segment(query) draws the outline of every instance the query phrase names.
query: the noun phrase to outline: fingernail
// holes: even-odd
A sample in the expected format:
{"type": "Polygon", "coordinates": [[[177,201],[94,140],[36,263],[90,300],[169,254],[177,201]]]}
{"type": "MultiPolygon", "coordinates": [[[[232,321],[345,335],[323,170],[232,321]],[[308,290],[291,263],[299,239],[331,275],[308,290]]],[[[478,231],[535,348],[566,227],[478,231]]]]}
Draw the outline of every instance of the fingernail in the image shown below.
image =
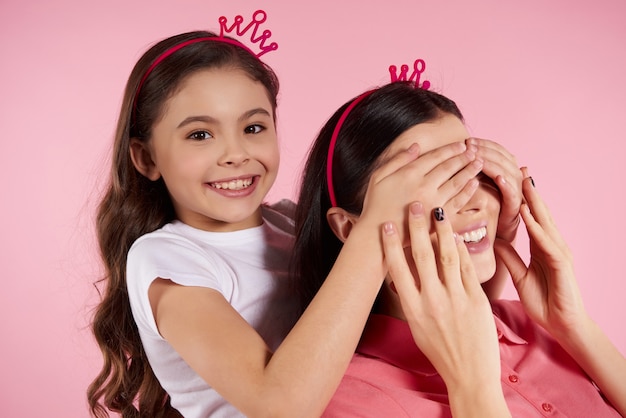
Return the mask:
{"type": "Polygon", "coordinates": [[[537,187],[535,185],[534,179],[531,177],[529,177],[530,180],[533,187],[537,187]]]}
{"type": "Polygon", "coordinates": [[[411,204],[409,208],[411,214],[416,216],[420,215],[424,213],[423,205],[419,202],[415,202],[411,204]]]}
{"type": "Polygon", "coordinates": [[[409,153],[413,153],[413,154],[417,153],[419,149],[419,145],[417,143],[413,143],[407,150],[409,153]]]}
{"type": "Polygon", "coordinates": [[[439,221],[443,221],[444,219],[444,212],[443,208],[439,207],[438,207],[434,209],[434,215],[436,220],[439,221]]]}
{"type": "Polygon", "coordinates": [[[393,223],[389,222],[385,222],[387,223],[384,223],[383,228],[385,234],[390,235],[394,234],[394,228],[393,223]]]}

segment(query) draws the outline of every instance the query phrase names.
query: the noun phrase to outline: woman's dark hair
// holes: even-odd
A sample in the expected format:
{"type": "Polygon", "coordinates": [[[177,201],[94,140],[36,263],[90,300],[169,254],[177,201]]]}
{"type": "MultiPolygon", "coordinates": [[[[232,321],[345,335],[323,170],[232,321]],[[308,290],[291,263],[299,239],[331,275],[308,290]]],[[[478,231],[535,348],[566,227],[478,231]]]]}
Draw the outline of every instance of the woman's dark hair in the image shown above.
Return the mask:
{"type": "MultiPolygon", "coordinates": [[[[332,164],[334,189],[338,206],[353,214],[360,214],[369,179],[378,162],[381,155],[398,136],[413,126],[438,119],[445,114],[451,114],[463,120],[461,112],[453,101],[435,92],[414,87],[411,82],[395,82],[377,89],[355,106],[343,123],[336,142],[332,164]]],[[[343,112],[351,104],[352,100],[338,109],[322,128],[310,150],[302,177],[295,220],[296,230],[296,239],[291,266],[293,284],[300,300],[302,311],[306,308],[325,280],[343,245],[328,226],[326,214],[331,205],[328,192],[326,171],[328,149],[334,129],[343,112]]]]}
{"type": "Polygon", "coordinates": [[[111,176],[106,192],[99,206],[97,216],[97,234],[101,256],[105,267],[105,275],[100,282],[103,286],[101,303],[96,307],[92,325],[93,332],[104,358],[103,368],[88,388],[87,395],[91,414],[97,417],[108,417],[107,409],[120,413],[125,417],[172,417],[181,415],[169,404],[169,397],[159,383],[148,362],[131,311],[126,284],[126,262],[128,251],[135,240],[173,220],[175,216],[173,206],[162,179],[151,181],[136,171],[130,157],[130,138],[150,141],[153,126],[162,117],[167,100],[176,93],[185,79],[195,72],[213,68],[236,69],[244,71],[250,78],[264,85],[275,114],[279,84],[273,71],[243,48],[223,42],[207,40],[186,45],[161,61],[145,79],[138,96],[136,92],[142,78],[152,63],[166,51],[189,40],[217,36],[211,32],[197,31],[173,36],[154,45],[137,62],[127,82],[117,127],[113,149],[111,176]]]}

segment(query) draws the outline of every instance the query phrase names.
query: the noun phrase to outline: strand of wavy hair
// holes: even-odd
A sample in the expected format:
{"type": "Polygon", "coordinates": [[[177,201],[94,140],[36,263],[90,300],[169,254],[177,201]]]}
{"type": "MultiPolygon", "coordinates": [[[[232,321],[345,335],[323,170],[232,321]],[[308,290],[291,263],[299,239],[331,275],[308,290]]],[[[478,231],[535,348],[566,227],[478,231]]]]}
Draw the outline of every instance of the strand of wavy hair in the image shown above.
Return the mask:
{"type": "MultiPolygon", "coordinates": [[[[105,268],[105,276],[97,283],[104,286],[101,295],[102,299],[95,311],[92,324],[93,333],[104,359],[102,369],[89,387],[87,393],[90,411],[95,417],[102,418],[110,416],[107,410],[119,413],[125,418],[146,417],[164,418],[181,416],[169,403],[169,397],[161,386],[148,363],[130,307],[126,285],[126,258],[131,245],[140,236],[159,228],[174,218],[173,209],[162,180],[153,182],[140,175],[133,167],[127,155],[120,151],[113,158],[112,180],[98,209],[96,224],[100,252],[105,268]],[[152,196],[151,200],[146,200],[145,196],[152,196]]],[[[128,138],[127,123],[118,123],[117,142],[128,138]]],[[[126,148],[117,146],[113,149],[122,150],[126,148]]]]}

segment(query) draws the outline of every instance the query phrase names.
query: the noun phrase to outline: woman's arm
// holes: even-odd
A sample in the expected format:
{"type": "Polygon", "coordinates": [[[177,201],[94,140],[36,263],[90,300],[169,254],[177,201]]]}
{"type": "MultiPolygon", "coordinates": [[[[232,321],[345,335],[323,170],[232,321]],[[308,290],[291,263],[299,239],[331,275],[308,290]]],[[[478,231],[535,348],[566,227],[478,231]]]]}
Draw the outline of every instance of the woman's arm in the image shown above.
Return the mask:
{"type": "Polygon", "coordinates": [[[533,180],[527,176],[527,170],[523,169],[524,176],[523,191],[527,203],[521,206],[521,214],[529,234],[531,253],[531,259],[528,267],[513,248],[503,243],[498,243],[496,249],[507,266],[526,312],[533,320],[547,330],[584,370],[600,389],[605,396],[622,415],[626,416],[626,360],[600,329],[589,317],[584,307],[574,273],[572,255],[552,219],[548,209],[535,188],[533,180]]]}
{"type": "Polygon", "coordinates": [[[569,332],[556,338],[563,348],[572,356],[598,387],[602,393],[622,416],[626,416],[626,359],[612,343],[607,336],[591,318],[587,318],[569,332]]]}
{"type": "Polygon", "coordinates": [[[411,248],[417,274],[416,278],[408,263],[393,223],[385,224],[383,241],[388,268],[416,344],[428,358],[445,381],[453,417],[503,417],[510,416],[504,397],[500,381],[500,359],[497,335],[490,304],[479,283],[472,261],[464,242],[453,234],[452,226],[446,218],[433,221],[437,237],[436,244],[431,244],[429,223],[421,203],[413,203],[410,207],[409,223],[411,236],[411,248]]]}
{"type": "Polygon", "coordinates": [[[149,292],[150,301],[160,333],[201,377],[228,401],[248,416],[285,416],[292,417],[321,415],[342,377],[353,354],[378,291],[386,274],[380,237],[380,225],[388,218],[405,224],[405,205],[416,195],[448,185],[451,200],[467,200],[474,190],[468,185],[481,168],[470,163],[474,158],[474,152],[457,143],[425,155],[416,162],[418,150],[414,147],[393,157],[377,170],[370,181],[361,218],[353,227],[334,266],[323,285],[302,316],[277,350],[273,354],[257,333],[218,292],[209,289],[179,286],[162,279],[153,282],[149,292]],[[438,184],[419,170],[433,171],[442,179],[438,184]]]}

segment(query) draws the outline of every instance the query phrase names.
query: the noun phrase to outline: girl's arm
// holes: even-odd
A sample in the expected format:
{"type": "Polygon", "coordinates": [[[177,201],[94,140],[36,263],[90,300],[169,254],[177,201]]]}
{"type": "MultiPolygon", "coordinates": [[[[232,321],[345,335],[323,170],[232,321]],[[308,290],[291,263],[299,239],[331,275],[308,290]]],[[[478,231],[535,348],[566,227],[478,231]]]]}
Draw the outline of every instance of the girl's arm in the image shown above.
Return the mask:
{"type": "Polygon", "coordinates": [[[404,224],[406,202],[420,194],[443,187],[449,189],[450,200],[463,204],[475,190],[473,179],[482,167],[470,163],[474,158],[474,150],[466,150],[465,144],[456,143],[424,155],[415,163],[418,152],[416,145],[389,160],[375,172],[369,184],[362,215],[351,231],[336,262],[323,285],[302,316],[277,350],[273,354],[258,334],[217,291],[203,288],[179,286],[168,280],[158,279],[150,287],[149,298],[160,333],[198,374],[223,397],[247,416],[281,416],[296,417],[321,415],[342,377],[353,354],[376,296],[386,274],[379,230],[384,220],[391,219],[404,224]],[[419,170],[433,173],[430,177],[419,170]],[[398,190],[404,191],[400,200],[398,190]]]}
{"type": "Polygon", "coordinates": [[[500,380],[500,359],[497,335],[490,304],[476,277],[473,263],[463,241],[454,236],[451,225],[447,219],[433,221],[437,237],[436,244],[431,244],[429,223],[421,203],[413,203],[410,207],[409,223],[411,236],[411,246],[417,277],[413,274],[393,223],[385,223],[383,239],[387,264],[401,303],[402,309],[417,345],[428,358],[444,380],[447,388],[451,411],[454,417],[502,417],[511,416],[505,401],[500,380]]]}
{"type": "Polygon", "coordinates": [[[523,168],[523,173],[526,178],[523,183],[523,192],[527,203],[522,205],[521,214],[529,234],[531,254],[530,264],[526,266],[521,258],[513,248],[503,243],[497,243],[496,249],[507,266],[526,312],[533,320],[547,330],[577,362],[595,383],[620,414],[626,417],[626,359],[609,340],[608,338],[590,318],[585,310],[574,273],[572,255],[552,219],[548,209],[535,188],[533,180],[527,176],[527,170],[523,168]]]}

